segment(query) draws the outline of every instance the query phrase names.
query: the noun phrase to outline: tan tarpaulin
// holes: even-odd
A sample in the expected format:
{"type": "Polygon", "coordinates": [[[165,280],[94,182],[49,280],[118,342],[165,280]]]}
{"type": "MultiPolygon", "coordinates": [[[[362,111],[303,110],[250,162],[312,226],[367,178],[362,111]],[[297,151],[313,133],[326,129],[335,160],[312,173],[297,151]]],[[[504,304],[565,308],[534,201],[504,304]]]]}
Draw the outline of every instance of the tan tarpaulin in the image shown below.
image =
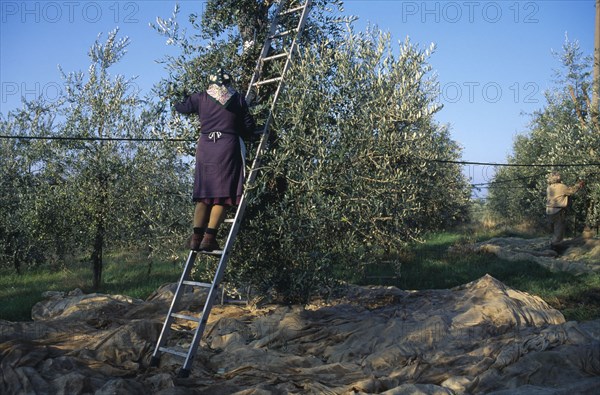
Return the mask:
{"type": "Polygon", "coordinates": [[[465,247],[471,252],[492,253],[505,260],[512,261],[532,261],[554,272],[565,271],[573,274],[600,273],[600,239],[587,238],[577,238],[566,240],[562,243],[562,250],[559,254],[549,248],[549,238],[524,239],[515,237],[500,237],[465,247]]]}
{"type": "MultiPolygon", "coordinates": [[[[118,296],[74,292],[69,295],[51,294],[33,309],[33,322],[18,323],[0,322],[0,394],[334,394],[489,394],[596,394],[600,384],[600,321],[583,323],[565,322],[564,317],[539,298],[508,288],[489,275],[464,286],[449,290],[404,291],[391,287],[349,287],[344,297],[329,303],[306,306],[266,306],[259,308],[229,305],[215,307],[190,377],[178,379],[176,373],[182,362],[180,358],[164,354],[159,368],[147,368],[174,286],[163,287],[146,302],[118,296]]],[[[185,297],[190,310],[201,307],[203,294],[190,294],[185,297]]],[[[181,335],[174,340],[184,346],[189,339],[181,335]]]]}

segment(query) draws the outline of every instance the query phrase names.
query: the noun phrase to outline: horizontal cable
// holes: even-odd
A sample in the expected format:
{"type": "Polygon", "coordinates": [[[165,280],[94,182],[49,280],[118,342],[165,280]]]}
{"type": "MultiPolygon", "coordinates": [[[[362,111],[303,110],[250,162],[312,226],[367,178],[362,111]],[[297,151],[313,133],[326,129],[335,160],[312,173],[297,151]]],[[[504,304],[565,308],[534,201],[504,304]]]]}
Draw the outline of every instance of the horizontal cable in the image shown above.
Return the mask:
{"type": "Polygon", "coordinates": [[[196,141],[195,139],[171,138],[139,138],[117,137],[106,137],[102,138],[98,137],[85,137],[53,136],[18,136],[0,135],[0,139],[12,139],[35,140],[60,140],[83,141],[128,141],[151,142],[171,141],[172,142],[191,142],[196,141]]]}
{"type": "MultiPolygon", "coordinates": [[[[48,140],[63,140],[86,141],[125,141],[156,142],[166,141],[175,142],[192,142],[196,141],[195,139],[173,138],[137,138],[115,137],[107,137],[103,138],[95,137],[78,137],[56,136],[36,136],[0,135],[0,139],[48,140]]],[[[594,163],[581,163],[559,164],[530,164],[508,163],[483,162],[471,161],[446,160],[438,159],[429,159],[416,157],[417,160],[428,162],[467,165],[493,166],[506,167],[581,167],[600,166],[600,162],[594,163]]]]}
{"type": "Polygon", "coordinates": [[[471,185],[475,187],[492,185],[503,184],[514,182],[524,181],[536,179],[547,175],[546,171],[541,173],[535,173],[537,174],[522,177],[510,179],[506,179],[494,180],[488,182],[471,184],[471,185]]]}
{"type": "Polygon", "coordinates": [[[451,164],[472,165],[492,166],[507,167],[581,167],[596,166],[600,166],[600,163],[582,163],[560,164],[533,164],[503,163],[485,162],[463,161],[432,159],[418,158],[420,160],[428,162],[445,163],[451,164]]]}

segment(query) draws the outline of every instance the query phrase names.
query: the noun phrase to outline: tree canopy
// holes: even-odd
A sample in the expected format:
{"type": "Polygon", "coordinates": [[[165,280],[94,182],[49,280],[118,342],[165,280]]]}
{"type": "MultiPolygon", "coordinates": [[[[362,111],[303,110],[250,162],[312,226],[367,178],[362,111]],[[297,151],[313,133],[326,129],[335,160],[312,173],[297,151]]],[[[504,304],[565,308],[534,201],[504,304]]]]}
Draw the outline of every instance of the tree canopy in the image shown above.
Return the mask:
{"type": "Polygon", "coordinates": [[[98,38],[89,50],[90,66],[87,73],[81,72],[62,73],[65,88],[60,98],[50,104],[40,100],[26,103],[22,109],[8,115],[3,121],[3,132],[9,135],[37,137],[50,139],[2,139],[2,174],[12,175],[3,179],[2,199],[12,204],[3,205],[7,215],[0,225],[0,233],[7,233],[1,252],[3,266],[11,260],[17,269],[33,260],[63,264],[67,258],[87,253],[93,268],[93,288],[100,287],[104,249],[109,246],[133,244],[148,249],[156,247],[173,233],[183,214],[189,188],[182,181],[187,178],[188,170],[175,150],[165,141],[142,145],[135,140],[156,137],[163,117],[156,117],[155,107],[139,96],[131,79],[110,75],[110,68],[124,56],[129,40],[119,37],[115,29],[104,42],[98,38]],[[18,210],[11,210],[14,204],[18,205],[18,210]]]}
{"type": "MultiPolygon", "coordinates": [[[[470,190],[459,166],[441,162],[460,158],[460,148],[450,137],[447,128],[436,123],[432,117],[440,108],[435,102],[435,80],[426,61],[434,48],[422,49],[408,41],[392,49],[391,37],[375,28],[365,33],[354,33],[352,17],[344,17],[329,9],[341,6],[340,2],[317,1],[312,12],[308,30],[277,107],[272,126],[273,139],[262,172],[257,181],[234,252],[229,278],[241,284],[249,284],[281,294],[289,300],[301,299],[339,279],[360,273],[370,262],[392,256],[425,232],[465,221],[470,190]]],[[[243,46],[254,37],[264,37],[266,7],[270,2],[247,0],[242,8],[257,13],[253,19],[231,11],[227,2],[208,2],[200,27],[211,37],[207,45],[194,44],[180,33],[176,11],[170,20],[160,20],[157,28],[169,41],[183,49],[181,57],[166,59],[166,67],[173,72],[169,81],[163,81],[166,96],[177,101],[184,90],[190,91],[204,88],[206,71],[217,64],[226,65],[237,77],[239,90],[249,78],[253,67],[246,67],[246,55],[253,51],[253,62],[260,48],[243,46]]],[[[194,127],[173,117],[172,126],[185,126],[174,134],[198,133],[194,127]]],[[[254,110],[260,125],[263,115],[259,101],[254,110]]]]}
{"type": "Polygon", "coordinates": [[[561,53],[555,54],[562,67],[556,72],[556,86],[545,93],[547,105],[533,114],[528,132],[516,137],[513,147],[513,153],[508,162],[531,166],[500,168],[490,188],[490,206],[494,212],[509,222],[530,221],[542,225],[545,221],[545,193],[547,185],[546,176],[552,171],[559,171],[564,182],[571,185],[580,179],[586,183],[585,189],[572,199],[573,204],[571,208],[576,222],[576,229],[586,227],[597,227],[600,221],[600,130],[598,118],[593,116],[590,100],[592,81],[591,68],[592,62],[590,56],[585,56],[578,43],[566,40],[561,53]]]}
{"type": "MultiPolygon", "coordinates": [[[[436,80],[427,61],[435,47],[423,48],[407,40],[394,47],[389,35],[374,27],[358,34],[353,27],[353,18],[341,14],[341,1],[317,0],[307,30],[274,115],[269,150],[251,195],[248,209],[232,258],[227,280],[273,292],[289,301],[301,301],[343,280],[356,279],[369,264],[383,259],[395,262],[399,271],[399,252],[424,234],[466,221],[470,187],[459,166],[450,162],[460,159],[461,149],[450,137],[448,128],[435,122],[434,115],[441,107],[435,102],[436,80]]],[[[208,72],[217,65],[227,67],[236,78],[239,91],[249,80],[274,7],[271,1],[246,0],[208,1],[204,15],[190,15],[189,21],[198,34],[188,33],[180,27],[177,7],[170,19],[158,18],[154,28],[180,50],[180,54],[162,59],[169,76],[157,83],[152,95],[159,100],[142,99],[125,77],[111,75],[110,66],[123,59],[129,40],[112,31],[104,42],[98,39],[91,48],[89,72],[63,73],[66,92],[56,103],[31,102],[2,121],[7,133],[75,138],[48,142],[33,140],[2,140],[2,171],[11,176],[3,179],[1,233],[8,235],[0,252],[3,266],[29,261],[37,253],[39,260],[63,262],[67,251],[86,253],[93,265],[96,287],[101,281],[102,253],[107,246],[133,246],[159,250],[180,249],[191,227],[192,142],[201,128],[196,119],[176,114],[171,107],[188,93],[206,88],[208,72]],[[163,141],[141,144],[132,140],[161,137],[163,141]],[[190,143],[171,144],[165,137],[178,137],[190,143]]],[[[260,125],[266,114],[259,97],[253,110],[260,125]]]]}

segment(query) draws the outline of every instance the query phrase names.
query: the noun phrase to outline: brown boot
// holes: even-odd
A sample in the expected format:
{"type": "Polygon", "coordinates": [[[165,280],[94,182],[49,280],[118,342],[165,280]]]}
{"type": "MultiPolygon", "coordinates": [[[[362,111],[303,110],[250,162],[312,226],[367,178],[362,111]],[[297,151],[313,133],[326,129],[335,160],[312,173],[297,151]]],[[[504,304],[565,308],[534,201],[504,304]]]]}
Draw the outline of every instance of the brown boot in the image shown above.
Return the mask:
{"type": "Polygon", "coordinates": [[[203,238],[204,234],[204,228],[194,228],[194,232],[191,239],[190,244],[190,249],[195,251],[199,251],[200,249],[201,242],[203,238]]]}
{"type": "Polygon", "coordinates": [[[216,235],[207,233],[205,233],[204,238],[203,238],[201,243],[200,244],[200,251],[206,251],[208,252],[216,250],[220,250],[220,248],[218,244],[216,239],[216,235]]]}
{"type": "Polygon", "coordinates": [[[193,234],[190,243],[190,249],[195,251],[199,251],[200,249],[201,241],[203,236],[199,234],[193,234]]]}

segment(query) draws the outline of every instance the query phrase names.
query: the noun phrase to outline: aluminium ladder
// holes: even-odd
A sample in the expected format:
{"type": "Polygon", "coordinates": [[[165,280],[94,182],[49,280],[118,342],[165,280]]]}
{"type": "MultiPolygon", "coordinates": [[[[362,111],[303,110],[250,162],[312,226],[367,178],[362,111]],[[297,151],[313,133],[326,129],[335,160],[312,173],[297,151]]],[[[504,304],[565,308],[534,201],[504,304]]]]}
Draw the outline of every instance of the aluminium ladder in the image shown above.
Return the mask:
{"type": "Polygon", "coordinates": [[[149,366],[159,366],[161,353],[169,353],[186,359],[177,375],[183,379],[189,376],[195,355],[207,324],[208,318],[218,293],[218,289],[224,275],[229,257],[247,205],[247,192],[254,183],[260,166],[261,158],[267,148],[269,137],[269,128],[277,99],[281,91],[285,75],[291,65],[293,56],[297,49],[299,39],[303,31],[311,6],[312,0],[280,0],[274,15],[246,95],[248,99],[252,92],[262,86],[277,84],[277,88],[270,97],[271,103],[266,121],[260,131],[262,136],[258,145],[255,157],[248,176],[242,197],[234,218],[225,220],[226,223],[232,223],[226,242],[222,251],[190,251],[154,351],[149,366]],[[178,313],[178,305],[184,292],[185,286],[208,288],[209,292],[200,316],[191,316],[178,313]],[[167,342],[175,319],[187,320],[197,323],[191,343],[188,349],[167,347],[167,342]],[[220,258],[212,283],[204,283],[191,280],[191,273],[198,254],[212,255],[220,258]],[[275,65],[276,61],[284,63],[279,76],[262,79],[264,66],[270,62],[275,65]],[[284,26],[286,20],[294,26],[291,28],[284,26]],[[271,44],[276,44],[274,49],[271,44]]]}

